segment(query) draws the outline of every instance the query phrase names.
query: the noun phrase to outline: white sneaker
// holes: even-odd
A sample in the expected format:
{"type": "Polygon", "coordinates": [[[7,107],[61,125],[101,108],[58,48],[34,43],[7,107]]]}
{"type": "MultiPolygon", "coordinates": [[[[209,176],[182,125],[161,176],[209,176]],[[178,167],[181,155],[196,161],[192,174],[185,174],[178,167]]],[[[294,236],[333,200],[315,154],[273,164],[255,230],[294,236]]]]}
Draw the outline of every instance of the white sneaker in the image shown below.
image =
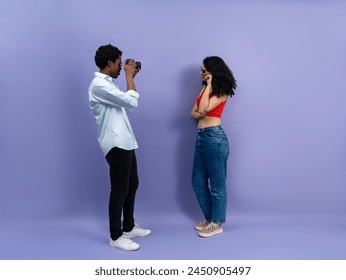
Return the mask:
{"type": "Polygon", "coordinates": [[[110,239],[109,245],[112,247],[113,247],[128,251],[138,250],[140,246],[135,242],[123,235],[116,240],[114,240],[110,239]]]}
{"type": "Polygon", "coordinates": [[[128,238],[139,237],[143,237],[147,236],[151,234],[151,230],[147,229],[144,229],[139,226],[135,224],[134,228],[129,232],[123,232],[123,235],[127,237],[128,238]]]}

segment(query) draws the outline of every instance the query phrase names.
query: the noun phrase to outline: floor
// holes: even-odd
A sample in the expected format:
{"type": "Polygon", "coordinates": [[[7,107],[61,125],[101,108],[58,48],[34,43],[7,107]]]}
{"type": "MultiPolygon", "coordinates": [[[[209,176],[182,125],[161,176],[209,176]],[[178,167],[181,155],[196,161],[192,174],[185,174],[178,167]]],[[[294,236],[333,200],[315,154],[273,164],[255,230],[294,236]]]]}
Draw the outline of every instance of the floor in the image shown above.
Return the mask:
{"type": "Polygon", "coordinates": [[[137,222],[141,225],[151,229],[153,233],[147,237],[134,239],[141,245],[140,251],[128,252],[108,246],[108,225],[105,217],[58,217],[47,219],[37,219],[22,221],[1,221],[0,236],[0,260],[20,260],[76,260],[111,260],[115,259],[128,260],[145,260],[149,259],[174,260],[190,259],[201,260],[292,260],[346,260],[346,220],[342,217],[322,215],[276,215],[233,215],[231,220],[224,226],[224,233],[210,238],[200,238],[193,228],[194,222],[188,217],[180,215],[156,215],[156,219],[148,221],[146,217],[137,217],[137,222]]]}

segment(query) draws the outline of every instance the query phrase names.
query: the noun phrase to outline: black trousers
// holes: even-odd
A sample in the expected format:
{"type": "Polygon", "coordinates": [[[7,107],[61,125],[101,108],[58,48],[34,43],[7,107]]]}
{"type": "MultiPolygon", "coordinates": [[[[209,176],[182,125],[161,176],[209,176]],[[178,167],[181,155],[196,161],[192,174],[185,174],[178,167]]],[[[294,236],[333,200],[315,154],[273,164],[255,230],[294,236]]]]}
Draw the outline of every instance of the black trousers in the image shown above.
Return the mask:
{"type": "Polygon", "coordinates": [[[111,188],[109,202],[109,217],[110,237],[114,240],[118,239],[123,233],[123,231],[128,232],[132,230],[134,226],[134,207],[136,192],[139,184],[137,168],[137,162],[135,152],[134,150],[125,150],[115,147],[106,154],[106,159],[110,167],[110,174],[111,188]],[[121,223],[122,215],[123,213],[123,223],[121,223]]]}

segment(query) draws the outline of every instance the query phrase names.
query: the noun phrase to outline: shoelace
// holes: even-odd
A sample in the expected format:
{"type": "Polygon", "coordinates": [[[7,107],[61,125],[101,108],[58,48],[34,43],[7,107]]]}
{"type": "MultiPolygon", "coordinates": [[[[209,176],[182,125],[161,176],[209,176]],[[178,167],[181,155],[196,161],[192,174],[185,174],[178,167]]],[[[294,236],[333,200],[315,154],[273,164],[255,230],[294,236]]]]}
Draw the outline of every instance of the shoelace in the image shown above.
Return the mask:
{"type": "Polygon", "coordinates": [[[211,223],[209,223],[205,228],[206,231],[209,232],[213,230],[213,228],[214,228],[219,225],[215,225],[211,223]]]}
{"type": "Polygon", "coordinates": [[[211,230],[213,226],[212,223],[210,223],[204,228],[208,231],[211,230]]]}

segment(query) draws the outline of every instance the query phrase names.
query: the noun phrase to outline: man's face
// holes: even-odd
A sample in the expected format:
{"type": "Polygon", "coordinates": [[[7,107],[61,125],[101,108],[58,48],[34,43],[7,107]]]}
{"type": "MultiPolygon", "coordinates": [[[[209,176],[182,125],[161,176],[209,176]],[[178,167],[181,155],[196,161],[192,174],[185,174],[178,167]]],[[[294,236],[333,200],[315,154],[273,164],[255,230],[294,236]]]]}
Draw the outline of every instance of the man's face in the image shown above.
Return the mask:
{"type": "Polygon", "coordinates": [[[110,76],[115,79],[116,78],[120,75],[120,72],[122,68],[121,56],[118,58],[117,58],[115,62],[112,62],[111,60],[110,69],[110,76]]]}

